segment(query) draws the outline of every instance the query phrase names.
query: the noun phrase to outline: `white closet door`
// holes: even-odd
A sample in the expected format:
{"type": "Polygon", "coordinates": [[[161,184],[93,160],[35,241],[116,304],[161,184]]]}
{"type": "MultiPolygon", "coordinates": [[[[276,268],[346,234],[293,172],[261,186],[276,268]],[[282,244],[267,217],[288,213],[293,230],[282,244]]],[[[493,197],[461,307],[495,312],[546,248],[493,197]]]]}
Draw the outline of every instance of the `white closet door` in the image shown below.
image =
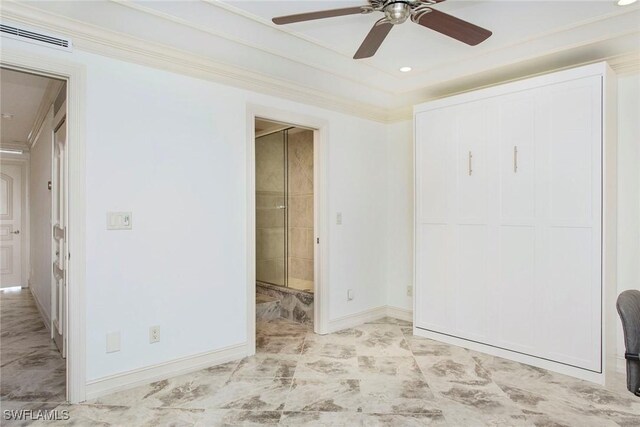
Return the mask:
{"type": "Polygon", "coordinates": [[[457,156],[457,177],[456,239],[453,299],[455,303],[455,316],[454,335],[473,340],[486,341],[488,328],[487,316],[489,299],[488,260],[489,243],[488,206],[489,194],[488,177],[487,116],[488,102],[484,100],[457,106],[456,122],[457,156]]]}
{"type": "Polygon", "coordinates": [[[421,113],[416,116],[416,163],[418,200],[416,226],[416,284],[415,288],[416,308],[416,326],[427,329],[445,332],[452,331],[453,311],[451,295],[452,285],[452,269],[456,266],[453,262],[454,239],[453,208],[456,189],[455,154],[454,128],[455,112],[453,108],[448,108],[421,113]]]}
{"type": "Polygon", "coordinates": [[[484,100],[461,105],[456,108],[455,121],[455,126],[457,145],[457,173],[458,193],[456,214],[458,218],[458,223],[469,224],[487,224],[487,193],[488,189],[487,182],[487,146],[486,134],[487,118],[486,111],[488,103],[484,100]]]}
{"type": "Polygon", "coordinates": [[[535,187],[535,173],[536,103],[539,93],[538,89],[534,89],[502,97],[498,103],[498,116],[497,120],[498,138],[499,175],[497,277],[493,292],[496,311],[493,330],[495,345],[531,354],[535,352],[538,317],[535,269],[536,222],[535,187]]]}
{"type": "Polygon", "coordinates": [[[542,134],[538,148],[541,165],[536,181],[540,188],[539,195],[540,240],[536,254],[539,266],[538,288],[541,298],[540,335],[542,339],[540,347],[545,357],[567,364],[596,371],[601,369],[600,351],[601,335],[601,183],[601,77],[596,76],[542,88],[542,101],[539,112],[542,118],[539,130],[542,134]]]}

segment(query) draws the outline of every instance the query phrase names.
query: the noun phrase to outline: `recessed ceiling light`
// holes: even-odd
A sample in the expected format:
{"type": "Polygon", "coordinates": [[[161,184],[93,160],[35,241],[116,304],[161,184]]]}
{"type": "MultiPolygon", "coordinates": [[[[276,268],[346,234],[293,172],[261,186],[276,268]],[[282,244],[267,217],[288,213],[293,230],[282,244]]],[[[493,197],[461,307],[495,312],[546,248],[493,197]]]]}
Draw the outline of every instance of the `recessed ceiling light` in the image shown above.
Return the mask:
{"type": "Polygon", "coordinates": [[[412,70],[412,68],[408,66],[404,66],[400,68],[399,71],[404,73],[408,72],[412,70]]]}
{"type": "Polygon", "coordinates": [[[638,0],[618,0],[617,3],[620,6],[625,6],[630,5],[636,2],[638,0]]]}
{"type": "Polygon", "coordinates": [[[7,119],[10,120],[14,118],[14,115],[12,114],[6,113],[2,113],[1,116],[3,119],[7,119]]]}

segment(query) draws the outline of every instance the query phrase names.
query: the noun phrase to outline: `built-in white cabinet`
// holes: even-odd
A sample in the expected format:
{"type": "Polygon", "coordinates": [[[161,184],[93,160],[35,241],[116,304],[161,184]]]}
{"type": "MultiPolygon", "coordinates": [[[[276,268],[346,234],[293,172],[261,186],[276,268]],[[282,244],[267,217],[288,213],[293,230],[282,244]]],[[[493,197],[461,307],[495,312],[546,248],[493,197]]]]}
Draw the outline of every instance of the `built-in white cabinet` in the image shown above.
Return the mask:
{"type": "Polygon", "coordinates": [[[415,106],[415,280],[414,333],[603,383],[607,340],[615,323],[615,130],[614,89],[607,64],[601,63],[486,89],[415,106]]]}

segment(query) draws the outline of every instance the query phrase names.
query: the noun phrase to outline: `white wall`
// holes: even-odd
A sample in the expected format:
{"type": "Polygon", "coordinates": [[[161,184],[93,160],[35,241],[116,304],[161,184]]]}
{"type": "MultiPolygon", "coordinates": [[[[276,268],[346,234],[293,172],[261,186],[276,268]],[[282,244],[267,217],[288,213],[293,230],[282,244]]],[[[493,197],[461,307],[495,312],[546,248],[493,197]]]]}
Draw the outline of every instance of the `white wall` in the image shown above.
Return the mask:
{"type": "Polygon", "coordinates": [[[312,116],[328,122],[329,209],[334,220],[336,211],[343,213],[343,225],[330,221],[329,235],[330,255],[330,319],[334,319],[385,305],[386,238],[386,129],[385,125],[314,107],[78,51],[71,54],[3,38],[3,48],[28,50],[82,64],[86,67],[86,245],[87,381],[113,374],[246,342],[246,269],[245,248],[246,200],[246,105],[252,103],[312,116]],[[106,211],[132,211],[132,231],[106,231],[106,211]],[[121,332],[121,352],[105,353],[106,333],[121,332]],[[162,338],[158,344],[148,344],[148,328],[159,324],[162,338]],[[355,300],[347,301],[347,288],[354,290],[355,300]]]}
{"type": "Polygon", "coordinates": [[[388,125],[387,130],[387,252],[387,305],[406,310],[412,310],[412,296],[407,296],[407,286],[413,285],[413,149],[413,120],[388,125]]]}
{"type": "Polygon", "coordinates": [[[30,241],[30,266],[29,283],[33,294],[44,315],[46,324],[50,324],[51,308],[51,278],[52,274],[51,245],[52,234],[51,227],[51,192],[48,188],[48,183],[51,179],[52,140],[53,124],[53,111],[51,110],[47,115],[37,140],[30,152],[29,183],[30,241]]]}
{"type": "MultiPolygon", "coordinates": [[[[618,269],[617,273],[618,285],[618,293],[628,289],[640,289],[640,73],[620,76],[618,80],[618,269]]],[[[621,328],[618,323],[618,353],[620,358],[624,353],[624,347],[621,328]]]]}

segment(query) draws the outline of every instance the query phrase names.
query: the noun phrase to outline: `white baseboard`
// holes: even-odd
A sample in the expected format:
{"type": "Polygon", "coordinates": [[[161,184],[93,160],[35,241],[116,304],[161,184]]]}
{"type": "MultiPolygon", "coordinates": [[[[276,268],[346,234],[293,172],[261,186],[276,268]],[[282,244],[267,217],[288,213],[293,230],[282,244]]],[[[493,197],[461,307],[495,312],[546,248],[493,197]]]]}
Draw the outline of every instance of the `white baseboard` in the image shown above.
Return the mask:
{"type": "Polygon", "coordinates": [[[336,332],[345,329],[354,327],[375,320],[385,317],[387,315],[386,306],[382,306],[338,318],[334,320],[330,320],[328,323],[328,333],[336,332]]]}
{"type": "Polygon", "coordinates": [[[50,316],[48,316],[37,296],[33,290],[34,289],[31,285],[31,284],[30,280],[28,283],[29,287],[29,290],[36,304],[36,306],[38,310],[47,329],[48,330],[50,330],[51,321],[50,316]]]}
{"type": "Polygon", "coordinates": [[[622,356],[619,355],[615,356],[615,364],[616,372],[622,373],[626,373],[626,359],[622,356]]]}
{"type": "Polygon", "coordinates": [[[411,322],[413,319],[413,314],[411,310],[404,309],[390,306],[382,306],[345,316],[330,321],[328,327],[328,333],[336,332],[341,330],[358,326],[365,323],[380,319],[384,317],[390,317],[411,322]]]}
{"type": "Polygon", "coordinates": [[[409,309],[405,309],[391,306],[386,306],[387,316],[397,319],[406,321],[411,322],[413,321],[413,311],[409,309]]]}
{"type": "Polygon", "coordinates": [[[193,372],[213,366],[242,358],[247,355],[247,344],[243,343],[208,352],[197,354],[150,366],[112,375],[86,382],[86,399],[89,400],[120,391],[181,375],[193,372]]]}

